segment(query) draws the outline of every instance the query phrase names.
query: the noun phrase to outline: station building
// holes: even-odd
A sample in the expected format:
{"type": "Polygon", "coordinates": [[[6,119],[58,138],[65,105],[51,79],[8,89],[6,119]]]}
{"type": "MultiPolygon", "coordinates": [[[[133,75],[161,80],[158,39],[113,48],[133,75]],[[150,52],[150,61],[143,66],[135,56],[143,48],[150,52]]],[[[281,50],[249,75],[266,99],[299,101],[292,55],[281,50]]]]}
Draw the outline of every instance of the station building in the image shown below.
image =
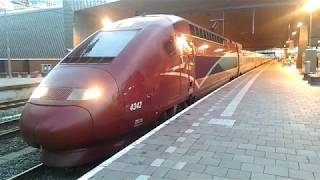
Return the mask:
{"type": "Polygon", "coordinates": [[[0,28],[0,40],[0,72],[7,72],[8,65],[7,64],[7,46],[9,43],[10,51],[10,55],[12,62],[12,68],[13,72],[25,72],[29,73],[39,71],[46,66],[53,66],[58,63],[59,59],[63,57],[65,54],[63,27],[63,8],[59,7],[50,8],[41,10],[31,10],[17,11],[0,16],[0,28]]]}

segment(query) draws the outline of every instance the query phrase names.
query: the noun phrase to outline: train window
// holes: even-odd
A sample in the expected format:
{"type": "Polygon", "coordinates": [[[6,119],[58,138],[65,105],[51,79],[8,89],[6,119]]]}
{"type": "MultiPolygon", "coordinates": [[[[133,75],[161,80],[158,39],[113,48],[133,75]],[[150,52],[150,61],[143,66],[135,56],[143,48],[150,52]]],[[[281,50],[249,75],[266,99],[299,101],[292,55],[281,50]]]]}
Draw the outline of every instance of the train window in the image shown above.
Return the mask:
{"type": "Polygon", "coordinates": [[[195,30],[196,30],[194,26],[192,25],[190,25],[190,31],[192,35],[195,35],[196,34],[195,30]]]}
{"type": "Polygon", "coordinates": [[[194,34],[192,35],[197,36],[198,32],[198,28],[196,27],[194,27],[194,34]]]}
{"type": "Polygon", "coordinates": [[[201,35],[200,33],[201,38],[205,38],[205,31],[203,29],[199,29],[201,30],[201,35]]]}
{"type": "Polygon", "coordinates": [[[220,41],[219,41],[222,45],[224,40],[223,39],[223,38],[220,37],[220,41]]]}
{"type": "Polygon", "coordinates": [[[201,30],[202,29],[198,28],[197,27],[198,31],[197,37],[201,37],[201,30]]]}
{"type": "Polygon", "coordinates": [[[62,63],[94,63],[105,62],[104,58],[112,61],[113,58],[118,56],[120,53],[135,36],[137,33],[137,31],[102,31],[97,33],[91,37],[73,51],[62,63]]]}
{"type": "Polygon", "coordinates": [[[176,50],[174,42],[171,38],[169,41],[168,39],[168,41],[164,43],[164,48],[167,54],[169,55],[173,55],[174,54],[176,50]]]}
{"type": "Polygon", "coordinates": [[[197,34],[197,32],[198,28],[194,26],[193,25],[194,33],[193,35],[196,36],[197,34]]]}
{"type": "Polygon", "coordinates": [[[201,29],[197,27],[197,37],[201,37],[201,29]]]}

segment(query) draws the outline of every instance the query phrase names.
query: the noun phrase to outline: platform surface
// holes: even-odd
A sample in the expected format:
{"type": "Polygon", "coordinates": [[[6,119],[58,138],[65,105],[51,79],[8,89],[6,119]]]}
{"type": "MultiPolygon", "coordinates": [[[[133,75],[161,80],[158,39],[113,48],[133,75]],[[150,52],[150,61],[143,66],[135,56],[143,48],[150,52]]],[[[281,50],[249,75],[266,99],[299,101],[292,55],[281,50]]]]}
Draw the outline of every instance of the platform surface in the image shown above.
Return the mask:
{"type": "Polygon", "coordinates": [[[15,86],[26,85],[38,83],[40,83],[43,78],[10,78],[12,79],[6,78],[0,78],[0,88],[7,87],[15,86]]]}
{"type": "Polygon", "coordinates": [[[301,76],[294,68],[284,67],[277,63],[273,62],[258,68],[244,75],[211,94],[204,99],[169,120],[166,124],[159,127],[101,164],[91,171],[84,175],[81,179],[136,179],[140,180],[153,179],[189,179],[193,180],[212,179],[216,180],[235,179],[269,180],[302,179],[320,179],[320,88],[311,86],[301,80],[301,76]]]}

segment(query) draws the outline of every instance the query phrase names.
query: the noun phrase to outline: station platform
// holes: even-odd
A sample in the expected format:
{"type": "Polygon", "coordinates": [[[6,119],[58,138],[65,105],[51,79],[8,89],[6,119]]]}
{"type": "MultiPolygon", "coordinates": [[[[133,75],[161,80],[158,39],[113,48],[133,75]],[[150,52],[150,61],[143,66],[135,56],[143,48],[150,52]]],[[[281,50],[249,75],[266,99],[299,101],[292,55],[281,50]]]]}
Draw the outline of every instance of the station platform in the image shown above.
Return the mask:
{"type": "Polygon", "coordinates": [[[157,179],[183,179],[198,180],[211,179],[218,180],[235,179],[270,180],[305,179],[309,180],[320,179],[320,87],[310,86],[306,81],[302,81],[302,76],[293,67],[283,67],[280,63],[272,62],[255,69],[218,89],[197,102],[156,128],[81,177],[80,179],[134,179],[138,180],[157,179]]]}
{"type": "Polygon", "coordinates": [[[0,90],[5,90],[18,89],[26,87],[30,87],[35,86],[39,84],[43,78],[10,78],[12,79],[6,78],[0,78],[0,90]]]}

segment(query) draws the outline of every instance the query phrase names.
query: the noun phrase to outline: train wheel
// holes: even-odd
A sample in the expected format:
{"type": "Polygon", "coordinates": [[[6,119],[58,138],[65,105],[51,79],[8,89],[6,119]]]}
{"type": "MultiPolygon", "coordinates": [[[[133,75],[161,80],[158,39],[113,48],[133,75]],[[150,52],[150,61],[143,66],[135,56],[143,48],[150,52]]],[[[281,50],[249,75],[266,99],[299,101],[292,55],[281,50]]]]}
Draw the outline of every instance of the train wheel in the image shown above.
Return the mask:
{"type": "Polygon", "coordinates": [[[178,107],[179,106],[175,105],[173,107],[168,110],[167,111],[168,118],[170,118],[174,116],[177,112],[178,107]]]}
{"type": "Polygon", "coordinates": [[[189,96],[188,100],[186,102],[188,106],[189,106],[195,102],[195,97],[193,96],[189,96]]]}
{"type": "Polygon", "coordinates": [[[188,104],[186,100],[185,102],[180,103],[178,106],[178,112],[179,112],[186,108],[187,106],[188,108],[188,104]]]}
{"type": "Polygon", "coordinates": [[[155,120],[155,126],[157,126],[161,124],[167,120],[168,119],[168,115],[166,111],[164,113],[163,111],[160,115],[160,116],[156,122],[155,120]]]}

